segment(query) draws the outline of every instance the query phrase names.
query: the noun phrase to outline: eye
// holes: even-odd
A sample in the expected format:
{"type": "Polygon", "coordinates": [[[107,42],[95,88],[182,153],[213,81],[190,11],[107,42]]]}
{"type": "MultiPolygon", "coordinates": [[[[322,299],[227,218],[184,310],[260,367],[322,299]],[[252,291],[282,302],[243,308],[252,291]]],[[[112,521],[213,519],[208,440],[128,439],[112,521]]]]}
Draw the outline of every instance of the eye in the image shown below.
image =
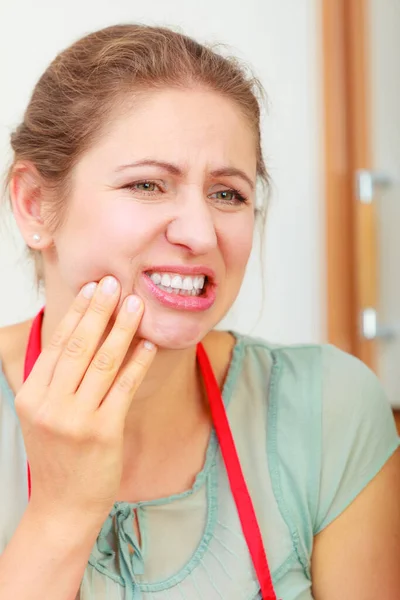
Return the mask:
{"type": "Polygon", "coordinates": [[[213,193],[210,197],[215,199],[220,202],[226,204],[234,205],[238,205],[247,203],[247,199],[237,190],[233,189],[227,189],[221,190],[213,193]]]}
{"type": "Polygon", "coordinates": [[[131,183],[129,184],[130,185],[124,186],[127,190],[128,189],[150,193],[154,193],[155,192],[160,191],[160,187],[157,183],[153,181],[149,181],[145,180],[146,181],[140,181],[131,183]]]}

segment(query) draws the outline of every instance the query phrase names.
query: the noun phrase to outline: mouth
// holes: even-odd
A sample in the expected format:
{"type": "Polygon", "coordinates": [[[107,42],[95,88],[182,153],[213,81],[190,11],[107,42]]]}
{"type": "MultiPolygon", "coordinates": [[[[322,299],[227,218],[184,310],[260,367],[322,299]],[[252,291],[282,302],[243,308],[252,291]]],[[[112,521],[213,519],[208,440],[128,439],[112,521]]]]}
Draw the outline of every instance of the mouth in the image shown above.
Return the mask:
{"type": "Polygon", "coordinates": [[[216,287],[214,274],[211,270],[204,268],[189,268],[187,267],[167,268],[159,268],[143,271],[144,279],[151,294],[161,303],[171,308],[180,310],[199,311],[206,310],[211,307],[215,300],[216,295],[215,291],[216,287]]]}
{"type": "Polygon", "coordinates": [[[207,275],[203,274],[193,276],[168,272],[146,271],[145,275],[150,278],[153,284],[159,289],[169,294],[191,297],[197,297],[203,295],[206,287],[209,283],[209,279],[207,275]]]}

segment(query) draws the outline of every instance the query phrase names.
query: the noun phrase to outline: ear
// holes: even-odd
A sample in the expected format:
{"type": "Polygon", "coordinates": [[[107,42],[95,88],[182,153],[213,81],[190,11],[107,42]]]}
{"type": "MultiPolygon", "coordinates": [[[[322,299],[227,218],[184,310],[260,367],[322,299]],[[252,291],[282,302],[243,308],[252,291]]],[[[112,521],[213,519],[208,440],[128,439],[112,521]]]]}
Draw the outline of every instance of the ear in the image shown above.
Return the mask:
{"type": "Polygon", "coordinates": [[[38,250],[44,250],[52,245],[53,240],[48,229],[45,225],[43,218],[43,204],[44,198],[48,193],[45,189],[43,180],[37,170],[31,162],[16,162],[10,182],[10,195],[13,213],[25,242],[30,248],[38,250]]]}

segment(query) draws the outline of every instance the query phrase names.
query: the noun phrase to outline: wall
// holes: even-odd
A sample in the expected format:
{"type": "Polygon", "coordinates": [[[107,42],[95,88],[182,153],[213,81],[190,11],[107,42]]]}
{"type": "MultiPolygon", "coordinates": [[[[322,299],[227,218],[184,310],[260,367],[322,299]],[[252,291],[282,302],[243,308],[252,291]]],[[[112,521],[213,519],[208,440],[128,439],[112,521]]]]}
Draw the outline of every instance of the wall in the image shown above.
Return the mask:
{"type": "MultiPolygon", "coordinates": [[[[118,22],[135,21],[180,26],[187,33],[208,41],[222,41],[232,46],[235,52],[250,62],[266,87],[270,100],[269,114],[263,127],[265,154],[274,184],[265,244],[265,299],[261,316],[257,318],[262,301],[262,281],[258,253],[254,253],[249,265],[248,274],[237,304],[226,322],[226,326],[281,342],[319,341],[324,338],[323,215],[320,168],[321,158],[320,71],[319,17],[316,0],[221,0],[204,0],[200,2],[184,0],[149,0],[144,3],[122,0],[87,2],[72,0],[43,0],[11,2],[0,3],[0,76],[3,91],[0,97],[0,164],[5,166],[8,159],[8,135],[13,126],[18,123],[34,83],[54,54],[80,35],[97,28],[118,22]]],[[[32,315],[40,304],[32,285],[32,274],[21,255],[22,246],[18,235],[5,232],[3,226],[0,236],[0,325],[17,321],[32,315]]]]}

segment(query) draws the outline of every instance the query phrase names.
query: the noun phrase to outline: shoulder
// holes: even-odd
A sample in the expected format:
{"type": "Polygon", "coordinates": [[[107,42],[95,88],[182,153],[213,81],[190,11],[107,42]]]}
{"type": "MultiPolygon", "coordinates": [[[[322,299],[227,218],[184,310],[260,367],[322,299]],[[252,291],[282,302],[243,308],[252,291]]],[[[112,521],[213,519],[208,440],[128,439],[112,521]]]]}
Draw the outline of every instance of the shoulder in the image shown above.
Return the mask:
{"type": "Polygon", "coordinates": [[[3,373],[7,380],[10,386],[14,391],[19,388],[22,382],[22,373],[25,349],[31,324],[31,320],[0,328],[0,361],[3,373]]]}
{"type": "Polygon", "coordinates": [[[343,427],[350,440],[373,427],[375,436],[383,435],[392,441],[396,435],[393,414],[385,392],[377,376],[360,360],[330,345],[276,346],[259,339],[244,337],[240,339],[243,346],[243,369],[251,373],[252,378],[256,378],[258,386],[268,390],[268,399],[269,411],[275,416],[278,425],[289,429],[296,428],[296,437],[312,435],[315,444],[334,447],[344,435],[343,427]]]}
{"type": "Polygon", "coordinates": [[[275,346],[254,338],[242,338],[244,369],[257,377],[259,387],[268,388],[267,442],[271,469],[275,473],[276,493],[289,512],[302,523],[302,537],[310,548],[312,536],[323,529],[345,509],[380,470],[398,446],[399,442],[391,407],[379,379],[366,365],[356,358],[330,345],[275,346]]]}
{"type": "Polygon", "coordinates": [[[8,361],[12,362],[18,359],[23,351],[26,343],[32,321],[28,320],[23,322],[0,328],[0,359],[4,362],[8,361]]]}
{"type": "MultiPolygon", "coordinates": [[[[279,383],[278,389],[285,389],[287,399],[295,398],[297,403],[300,399],[313,403],[318,402],[322,407],[331,404],[353,407],[368,396],[379,403],[389,405],[377,376],[363,363],[355,357],[331,345],[295,345],[287,346],[271,344],[261,339],[245,336],[238,336],[238,345],[242,347],[244,369],[258,363],[261,366],[271,364],[271,382],[275,387],[279,383]]],[[[259,375],[263,380],[263,373],[261,368],[259,375]]],[[[266,382],[264,377],[264,386],[266,382]]]]}
{"type": "Polygon", "coordinates": [[[15,530],[26,507],[27,498],[26,473],[26,452],[19,420],[15,408],[14,397],[22,382],[25,347],[29,332],[30,322],[0,328],[0,491],[2,492],[0,502],[0,555],[15,530]]]}

